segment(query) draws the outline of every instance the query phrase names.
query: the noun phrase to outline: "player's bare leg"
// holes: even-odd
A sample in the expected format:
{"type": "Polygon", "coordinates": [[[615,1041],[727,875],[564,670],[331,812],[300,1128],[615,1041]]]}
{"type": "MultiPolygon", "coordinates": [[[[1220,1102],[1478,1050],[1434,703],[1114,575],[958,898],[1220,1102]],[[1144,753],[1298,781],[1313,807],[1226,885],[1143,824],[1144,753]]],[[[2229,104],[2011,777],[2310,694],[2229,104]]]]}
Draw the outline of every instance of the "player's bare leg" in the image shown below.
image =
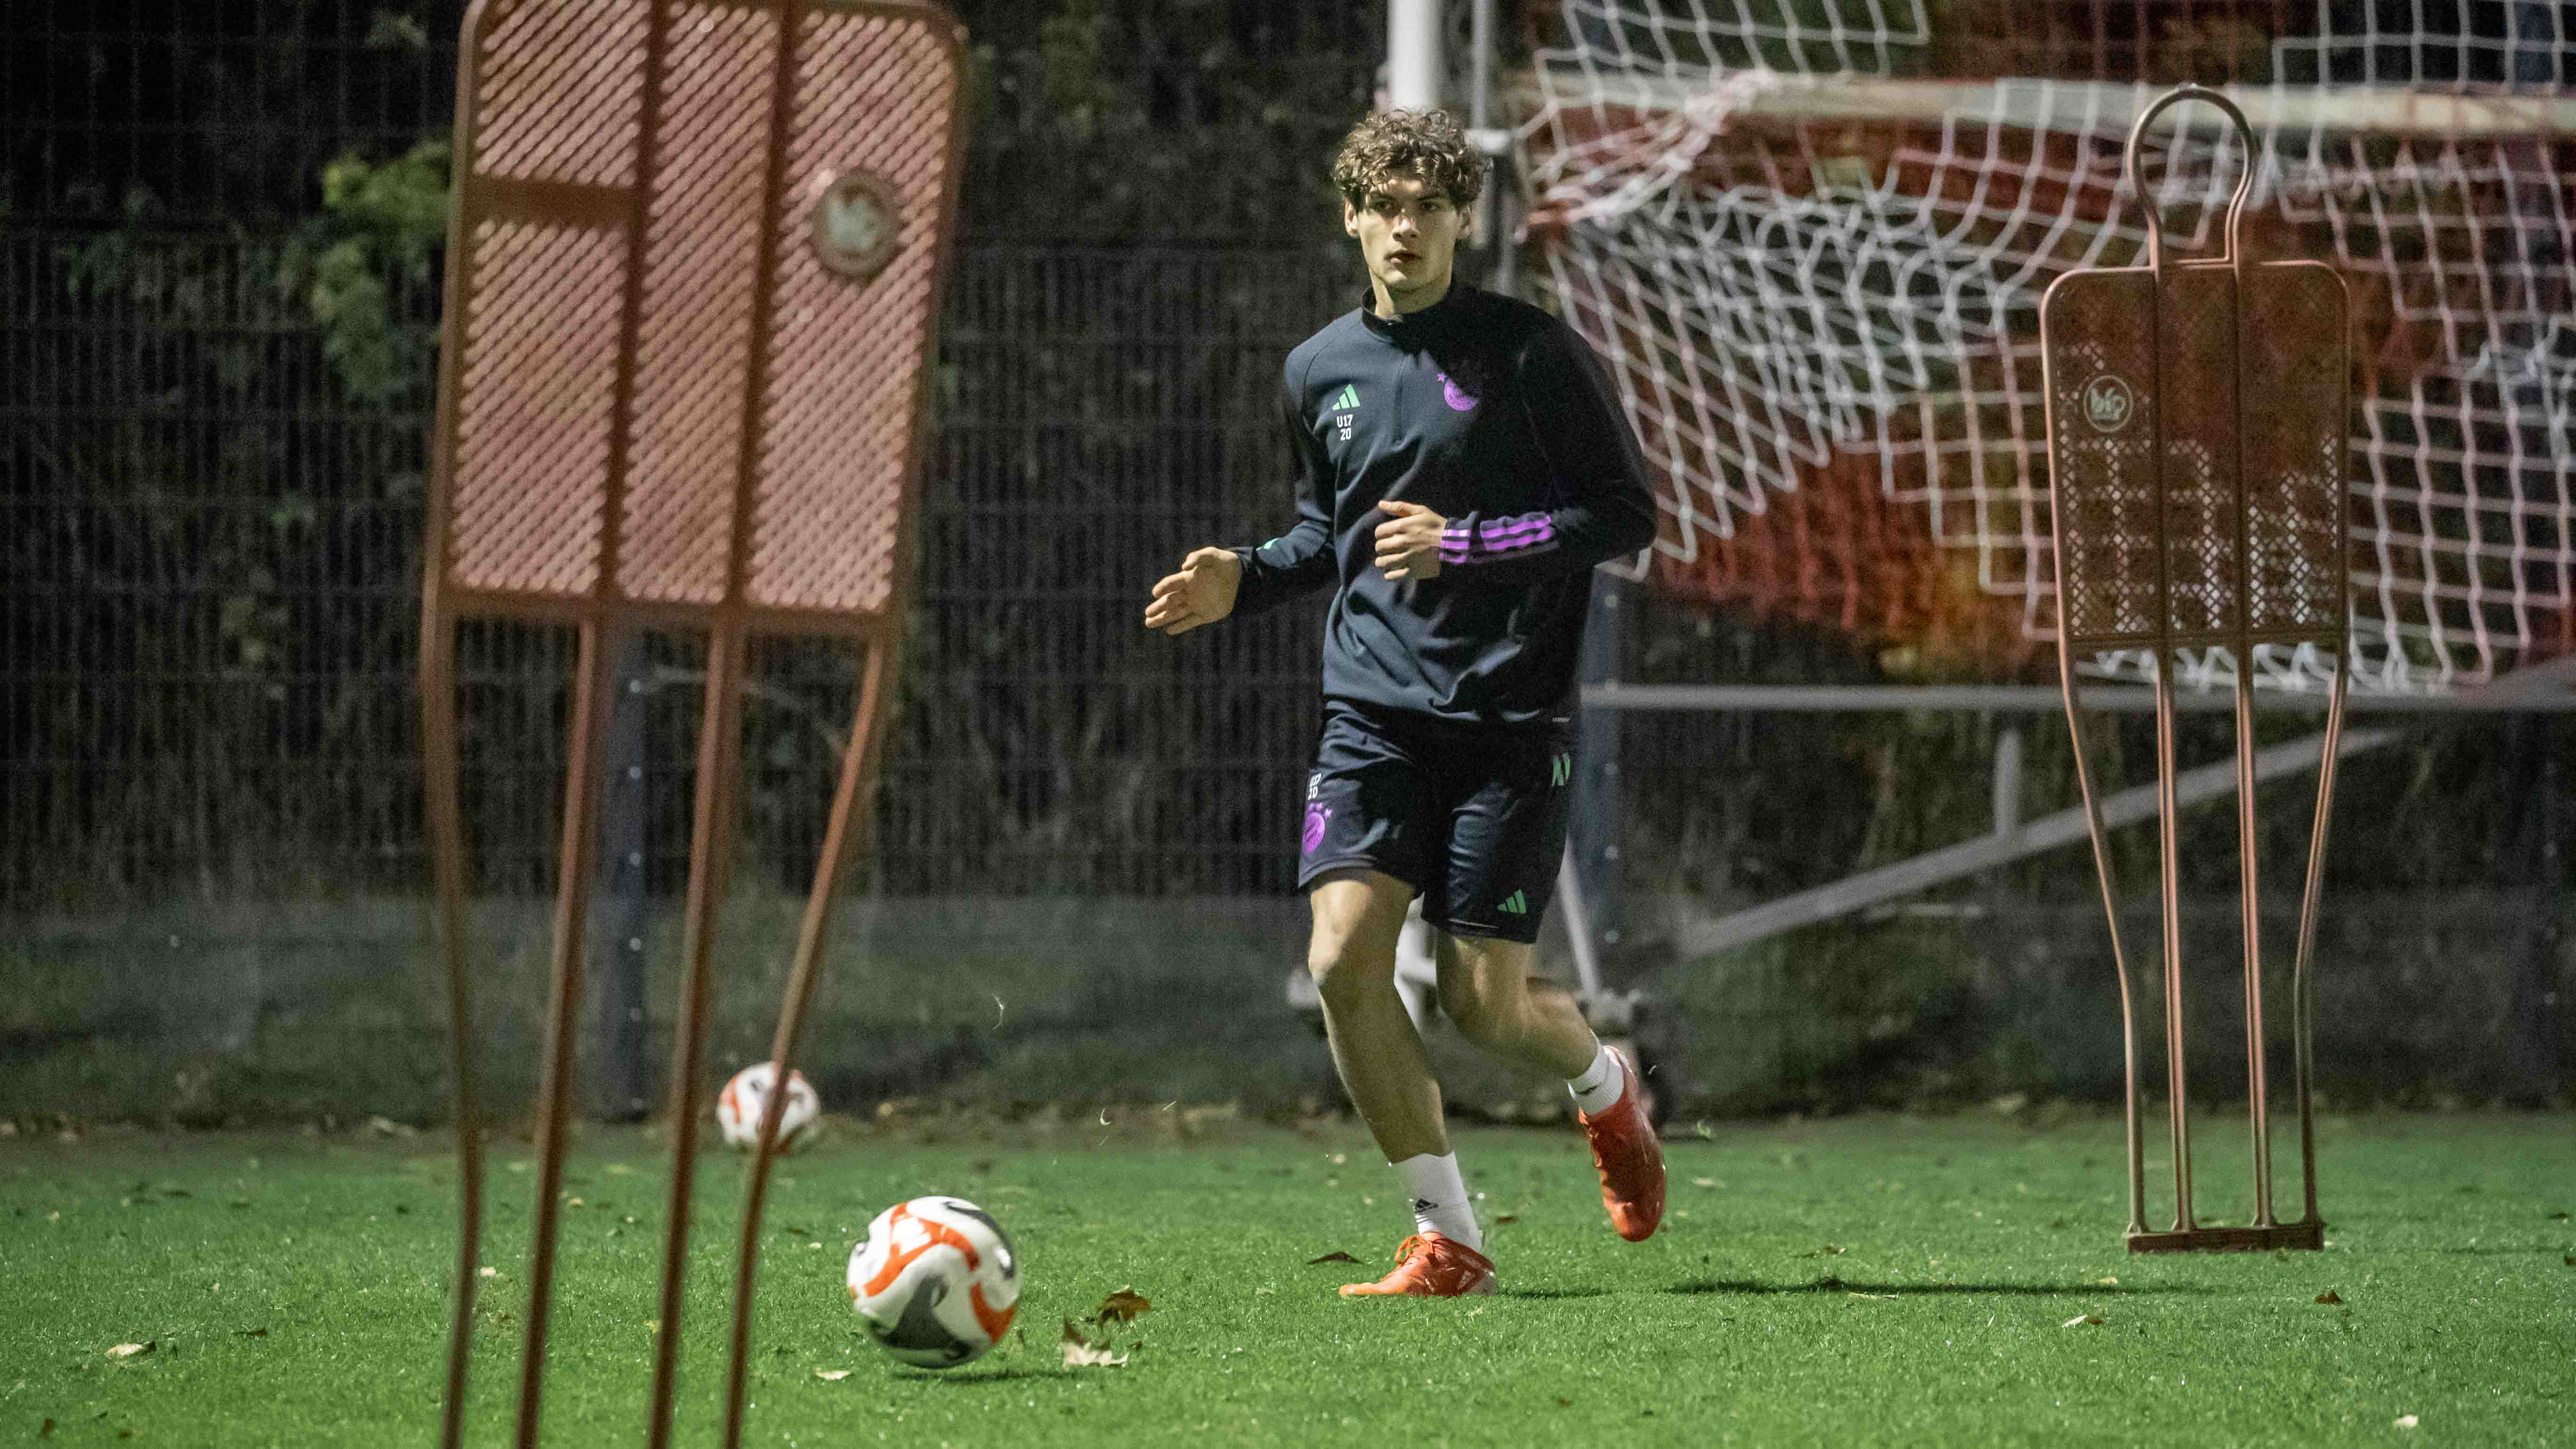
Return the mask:
{"type": "Polygon", "coordinates": [[[1310,893],[1313,924],[1307,963],[1321,999],[1331,1052],[1344,1087],[1389,1161],[1448,1152],[1440,1092],[1418,1032],[1394,984],[1396,946],[1413,892],[1408,885],[1380,872],[1359,870],[1322,879],[1310,893]]]}
{"type": "Polygon", "coordinates": [[[1634,1062],[1599,1043],[1569,992],[1533,973],[1533,946],[1492,938],[1454,936],[1444,931],[1437,934],[1436,959],[1441,1006],[1468,1040],[1507,1063],[1565,1078],[1575,1096],[1601,1184],[1604,1205],[1619,1235],[1638,1242],[1656,1231],[1664,1206],[1665,1176],[1659,1140],[1642,1107],[1641,1085],[1634,1062]]]}
{"type": "Polygon", "coordinates": [[[1570,992],[1534,973],[1534,947],[1494,938],[1460,937],[1440,930],[1434,933],[1439,998],[1442,1009],[1468,1041],[1503,1061],[1529,1071],[1564,1078],[1575,1078],[1593,1064],[1598,1043],[1570,992]]]}
{"type": "Polygon", "coordinates": [[[1323,1005],[1329,1041],[1341,1081],[1413,1201],[1419,1231],[1403,1241],[1394,1269],[1380,1282],[1344,1285],[1344,1296],[1454,1296],[1495,1291],[1493,1265],[1481,1253],[1481,1237],[1443,1125],[1441,1096],[1420,1037],[1394,985],[1396,947],[1413,891],[1403,883],[1378,871],[1357,870],[1325,877],[1309,892],[1314,922],[1308,961],[1323,1005]]]}

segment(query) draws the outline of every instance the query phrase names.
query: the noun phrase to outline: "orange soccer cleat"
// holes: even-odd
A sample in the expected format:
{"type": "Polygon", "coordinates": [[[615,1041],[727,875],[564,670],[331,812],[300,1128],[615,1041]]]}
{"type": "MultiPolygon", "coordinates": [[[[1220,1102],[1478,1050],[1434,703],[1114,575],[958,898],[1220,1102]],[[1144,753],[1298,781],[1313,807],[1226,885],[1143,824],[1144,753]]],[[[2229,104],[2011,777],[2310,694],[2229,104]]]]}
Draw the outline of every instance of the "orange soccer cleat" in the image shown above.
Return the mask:
{"type": "Polygon", "coordinates": [[[1643,1241],[1657,1230],[1665,1205],[1665,1169],[1658,1135],[1641,1104],[1641,1076],[1632,1059],[1624,1052],[1617,1052],[1625,1076],[1620,1098],[1597,1115],[1578,1112],[1601,1181],[1603,1203],[1618,1234],[1629,1242],[1643,1241]]]}
{"type": "Polygon", "coordinates": [[[1343,1296],[1418,1296],[1443,1297],[1494,1293],[1498,1285],[1492,1262],[1476,1250],[1438,1233],[1422,1233],[1407,1237],[1399,1248],[1395,1268],[1384,1278],[1374,1283],[1345,1285],[1339,1290],[1343,1296]]]}

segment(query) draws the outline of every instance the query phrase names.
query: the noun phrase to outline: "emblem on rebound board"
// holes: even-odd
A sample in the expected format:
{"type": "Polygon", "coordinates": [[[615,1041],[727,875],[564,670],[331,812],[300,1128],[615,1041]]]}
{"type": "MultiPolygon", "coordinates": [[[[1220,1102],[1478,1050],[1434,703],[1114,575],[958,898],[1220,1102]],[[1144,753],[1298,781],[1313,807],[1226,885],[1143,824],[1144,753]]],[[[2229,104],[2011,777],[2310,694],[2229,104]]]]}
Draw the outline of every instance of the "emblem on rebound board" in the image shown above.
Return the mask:
{"type": "Polygon", "coordinates": [[[2107,434],[2119,432],[2128,424],[2135,412],[2135,394],[2125,380],[2115,374],[2101,374],[2084,385],[2081,401],[2085,418],[2096,431],[2107,434]]]}
{"type": "Polygon", "coordinates": [[[864,280],[875,276],[891,259],[899,243],[902,221],[898,195],[891,185],[868,171],[823,173],[811,214],[813,247],[826,266],[838,274],[864,280]]]}

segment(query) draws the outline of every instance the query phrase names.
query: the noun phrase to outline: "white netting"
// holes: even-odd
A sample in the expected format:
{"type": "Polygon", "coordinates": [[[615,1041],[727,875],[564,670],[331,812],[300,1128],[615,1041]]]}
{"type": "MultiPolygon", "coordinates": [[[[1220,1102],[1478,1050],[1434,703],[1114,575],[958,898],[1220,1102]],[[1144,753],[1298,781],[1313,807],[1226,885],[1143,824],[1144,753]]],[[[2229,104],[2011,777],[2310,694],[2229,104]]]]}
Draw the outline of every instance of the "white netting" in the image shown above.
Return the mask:
{"type": "MultiPolygon", "coordinates": [[[[2040,293],[2069,268],[2139,261],[2144,217],[2121,183],[2121,147],[2139,109],[2179,79],[2226,80],[2258,130],[2249,250],[2330,259],[2351,282],[2355,331],[2355,686],[2418,691],[2477,681],[2576,643],[2576,91],[2576,49],[2550,4],[2469,5],[2447,36],[2232,0],[1570,0],[1539,15],[1539,43],[1517,130],[1533,240],[1560,308],[1606,355],[1668,495],[1657,573],[1667,587],[1850,628],[1994,659],[2047,638],[2053,624],[2037,320],[2040,293]]],[[[2169,242],[2206,250],[2245,158],[2213,109],[2181,107],[2146,162],[2169,242]]],[[[2266,683],[2312,688],[2329,661],[2267,648],[2257,660],[2266,683]]],[[[2201,682],[2233,676],[2224,651],[2189,661],[2201,682]]],[[[2104,655],[2095,669],[2135,675],[2144,658],[2104,655]]]]}

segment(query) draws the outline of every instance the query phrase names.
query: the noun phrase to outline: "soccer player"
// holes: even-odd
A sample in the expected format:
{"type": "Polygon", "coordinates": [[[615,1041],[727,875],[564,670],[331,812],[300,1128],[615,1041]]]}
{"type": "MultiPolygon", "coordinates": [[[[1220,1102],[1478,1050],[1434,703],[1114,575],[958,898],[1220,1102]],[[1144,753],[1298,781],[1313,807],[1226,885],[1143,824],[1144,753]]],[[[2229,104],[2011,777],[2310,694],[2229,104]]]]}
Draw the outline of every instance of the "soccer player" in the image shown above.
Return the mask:
{"type": "Polygon", "coordinates": [[[1332,166],[1347,234],[1358,240],[1370,282],[1364,302],[1291,351],[1284,370],[1283,408],[1303,472],[1296,526],[1257,548],[1197,548],[1154,587],[1144,624],[1174,636],[1332,584],[1323,658],[1324,726],[1307,792],[1299,882],[1313,914],[1309,958],[1340,1078],[1412,1202],[1416,1228],[1383,1281],[1344,1286],[1344,1295],[1450,1296],[1494,1291],[1497,1281],[1443,1124],[1441,1092],[1394,983],[1397,938],[1415,896],[1434,931],[1439,1004],[1467,1039],[1502,1060],[1568,1080],[1615,1230],[1633,1242],[1654,1232],[1665,1202],[1661,1149],[1642,1109],[1635,1065],[1597,1040],[1569,993],[1533,973],[1533,947],[1564,845],[1578,657],[1593,566],[1651,543],[1656,515],[1639,454],[1596,358],[1568,327],[1536,307],[1452,281],[1454,251],[1484,179],[1484,161],[1443,111],[1373,114],[1350,133],[1332,166]]]}

